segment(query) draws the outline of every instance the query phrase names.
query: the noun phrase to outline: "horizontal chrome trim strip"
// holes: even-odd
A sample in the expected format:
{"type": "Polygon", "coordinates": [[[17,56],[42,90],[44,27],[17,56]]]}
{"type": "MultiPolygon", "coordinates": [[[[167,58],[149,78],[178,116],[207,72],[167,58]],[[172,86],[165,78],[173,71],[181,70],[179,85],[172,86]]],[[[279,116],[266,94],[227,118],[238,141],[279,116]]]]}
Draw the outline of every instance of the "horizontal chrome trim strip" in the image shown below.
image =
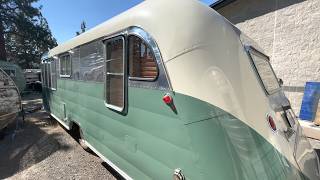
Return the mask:
{"type": "Polygon", "coordinates": [[[114,164],[108,159],[105,157],[100,153],[91,145],[86,141],[85,140],[85,144],[95,153],[104,161],[109,165],[116,171],[124,178],[127,180],[133,180],[133,178],[132,178],[123,171],[118,167],[114,164]]]}
{"type": "Polygon", "coordinates": [[[110,62],[120,60],[122,61],[122,58],[111,58],[113,59],[109,59],[104,62],[110,62]]]}
{"type": "Polygon", "coordinates": [[[120,76],[124,76],[124,73],[114,73],[108,72],[105,74],[109,75],[120,76]]]}
{"type": "Polygon", "coordinates": [[[70,78],[72,76],[70,75],[60,75],[61,78],[70,78]]]}

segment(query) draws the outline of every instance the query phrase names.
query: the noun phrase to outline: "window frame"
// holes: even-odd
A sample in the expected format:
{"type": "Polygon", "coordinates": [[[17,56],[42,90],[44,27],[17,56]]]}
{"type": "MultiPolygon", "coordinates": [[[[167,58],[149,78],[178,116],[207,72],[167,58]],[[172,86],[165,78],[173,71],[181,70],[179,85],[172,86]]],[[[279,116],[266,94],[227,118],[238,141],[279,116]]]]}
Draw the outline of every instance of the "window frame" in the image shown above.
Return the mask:
{"type": "Polygon", "coordinates": [[[157,71],[157,74],[155,78],[147,78],[135,77],[130,75],[130,70],[128,70],[128,79],[132,81],[144,81],[153,82],[157,80],[159,76],[160,72],[158,64],[156,59],[155,54],[152,47],[151,48],[150,44],[145,41],[144,38],[143,38],[136,34],[129,34],[127,37],[127,41],[126,41],[128,45],[127,46],[127,58],[128,68],[130,65],[129,51],[130,45],[130,37],[132,36],[140,39],[144,44],[149,49],[152,54],[153,60],[155,62],[157,71]]]}
{"type": "Polygon", "coordinates": [[[46,74],[47,81],[45,82],[47,82],[46,86],[51,89],[51,82],[52,84],[51,77],[51,63],[52,62],[48,61],[46,63],[46,70],[47,76],[46,74]]]}
{"type": "Polygon", "coordinates": [[[49,85],[48,78],[48,62],[45,62],[44,64],[45,72],[44,70],[45,75],[44,79],[45,77],[45,87],[49,88],[48,83],[49,85]]]}
{"type": "Polygon", "coordinates": [[[50,62],[50,73],[51,83],[51,87],[50,85],[51,90],[55,90],[53,91],[57,90],[57,63],[53,58],[50,62]],[[54,64],[55,68],[55,72],[53,73],[51,72],[53,72],[52,68],[54,64]],[[51,82],[55,82],[55,87],[53,87],[53,83],[51,82]],[[53,76],[55,76],[55,79],[53,79],[53,76]]]}
{"type": "MultiPolygon", "coordinates": [[[[71,78],[72,70],[71,54],[72,53],[64,53],[60,55],[59,58],[59,69],[60,67],[59,74],[60,78],[71,78]],[[62,65],[61,61],[63,57],[67,57],[65,56],[69,56],[70,66],[70,74],[61,74],[62,72],[61,67],[62,69],[62,65]]],[[[65,63],[65,67],[67,71],[67,63],[65,63]]],[[[65,62],[68,62],[66,61],[68,60],[64,59],[65,62]]]]}
{"type": "Polygon", "coordinates": [[[266,95],[271,95],[277,92],[281,89],[281,87],[279,83],[278,79],[270,62],[270,60],[269,56],[266,55],[254,48],[255,47],[250,46],[246,46],[245,48],[247,52],[248,56],[249,54],[251,64],[256,74],[263,89],[266,95]],[[267,62],[270,67],[274,77],[276,78],[276,83],[277,81],[278,88],[274,89],[275,90],[268,91],[268,90],[265,85],[259,72],[253,59],[252,54],[254,54],[258,56],[262,56],[265,61],[267,62]]]}
{"type": "MultiPolygon", "coordinates": [[[[125,36],[122,34],[117,34],[115,35],[110,37],[102,40],[104,49],[104,72],[105,76],[104,77],[104,103],[106,107],[115,111],[122,113],[124,113],[127,107],[127,83],[127,59],[126,55],[127,53],[127,49],[126,47],[127,45],[125,36]],[[122,45],[123,50],[122,55],[123,67],[123,80],[122,84],[123,96],[123,107],[115,106],[117,105],[109,104],[107,101],[107,72],[107,43],[110,42],[117,40],[118,40],[121,39],[123,44],[122,45]]],[[[115,76],[121,76],[119,74],[115,76]]]]}
{"type": "Polygon", "coordinates": [[[49,85],[49,79],[50,81],[49,76],[48,68],[49,64],[49,63],[46,59],[43,63],[43,77],[42,75],[43,79],[42,77],[43,82],[42,83],[44,87],[49,88],[50,88],[49,85]]]}
{"type": "Polygon", "coordinates": [[[47,82],[46,75],[46,64],[45,63],[47,62],[43,61],[42,66],[42,72],[40,73],[42,73],[41,77],[42,75],[41,79],[42,77],[41,81],[42,79],[42,86],[45,87],[46,87],[46,80],[47,82]]]}

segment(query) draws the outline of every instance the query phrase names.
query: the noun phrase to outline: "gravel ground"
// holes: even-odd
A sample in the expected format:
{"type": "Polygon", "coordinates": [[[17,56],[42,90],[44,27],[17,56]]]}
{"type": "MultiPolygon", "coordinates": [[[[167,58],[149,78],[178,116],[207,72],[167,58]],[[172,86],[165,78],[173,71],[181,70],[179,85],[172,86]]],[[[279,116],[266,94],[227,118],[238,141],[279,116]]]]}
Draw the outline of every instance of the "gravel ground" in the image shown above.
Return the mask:
{"type": "MultiPolygon", "coordinates": [[[[16,124],[12,124],[5,132],[6,136],[0,139],[0,179],[86,179],[103,179],[112,180],[121,178],[115,171],[98,157],[83,150],[77,142],[60,126],[56,122],[56,121],[50,118],[47,113],[41,110],[36,110],[38,111],[27,114],[24,123],[22,122],[22,118],[18,119],[19,129],[16,128],[16,124]]],[[[41,105],[41,99],[33,100],[29,98],[25,103],[28,108],[32,107],[35,109],[41,105]]]]}

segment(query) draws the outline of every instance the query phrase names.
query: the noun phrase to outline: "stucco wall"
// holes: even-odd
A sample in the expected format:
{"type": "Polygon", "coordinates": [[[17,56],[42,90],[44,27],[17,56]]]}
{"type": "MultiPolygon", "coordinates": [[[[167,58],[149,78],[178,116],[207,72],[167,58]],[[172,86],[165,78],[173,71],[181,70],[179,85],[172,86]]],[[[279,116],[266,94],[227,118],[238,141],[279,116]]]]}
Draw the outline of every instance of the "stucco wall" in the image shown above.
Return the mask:
{"type": "Polygon", "coordinates": [[[303,94],[304,86],[306,81],[320,81],[320,0],[308,0],[304,1],[300,0],[236,0],[236,1],[218,10],[218,12],[224,16],[250,37],[256,41],[265,51],[271,58],[271,62],[278,77],[284,79],[284,89],[297,115],[299,114],[303,94]]]}

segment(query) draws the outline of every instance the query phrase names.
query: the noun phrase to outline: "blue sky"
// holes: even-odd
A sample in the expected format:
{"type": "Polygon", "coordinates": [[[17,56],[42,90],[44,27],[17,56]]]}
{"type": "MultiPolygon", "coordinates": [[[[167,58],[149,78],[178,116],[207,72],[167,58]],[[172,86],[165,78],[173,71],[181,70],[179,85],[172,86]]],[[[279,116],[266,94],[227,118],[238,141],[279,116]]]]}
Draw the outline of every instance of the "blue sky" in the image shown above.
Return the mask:
{"type": "MultiPolygon", "coordinates": [[[[80,25],[83,20],[87,23],[87,30],[126,10],[142,2],[142,0],[40,0],[35,6],[43,5],[42,11],[43,15],[47,20],[50,28],[54,36],[57,40],[59,44],[68,40],[75,36],[76,31],[80,31],[80,25]]],[[[215,0],[200,0],[206,4],[210,4],[215,0]]]]}

